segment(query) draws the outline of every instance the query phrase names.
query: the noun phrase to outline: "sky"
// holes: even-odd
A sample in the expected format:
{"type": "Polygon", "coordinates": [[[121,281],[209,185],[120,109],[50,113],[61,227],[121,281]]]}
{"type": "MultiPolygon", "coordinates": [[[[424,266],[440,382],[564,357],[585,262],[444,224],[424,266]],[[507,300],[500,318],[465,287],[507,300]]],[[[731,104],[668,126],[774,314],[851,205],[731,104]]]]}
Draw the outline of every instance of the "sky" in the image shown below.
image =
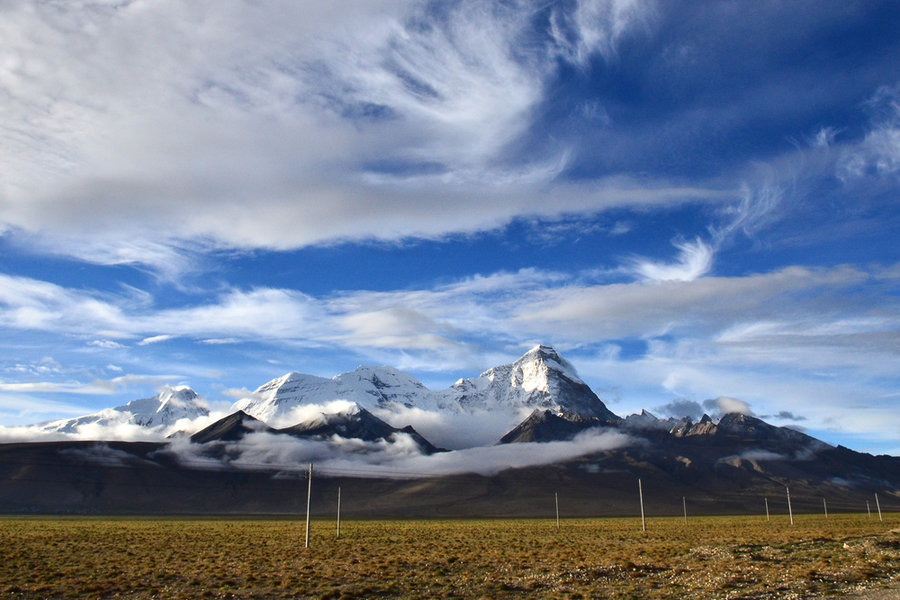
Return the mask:
{"type": "Polygon", "coordinates": [[[900,455],[900,50],[900,6],[890,1],[490,1],[246,2],[0,0],[0,305],[0,426],[82,415],[156,393],[164,385],[189,384],[213,407],[225,408],[241,395],[290,370],[330,377],[365,364],[405,369],[434,390],[515,359],[537,343],[553,345],[617,415],[649,409],[662,417],[693,413],[723,398],[766,419],[857,450],[900,455]]]}

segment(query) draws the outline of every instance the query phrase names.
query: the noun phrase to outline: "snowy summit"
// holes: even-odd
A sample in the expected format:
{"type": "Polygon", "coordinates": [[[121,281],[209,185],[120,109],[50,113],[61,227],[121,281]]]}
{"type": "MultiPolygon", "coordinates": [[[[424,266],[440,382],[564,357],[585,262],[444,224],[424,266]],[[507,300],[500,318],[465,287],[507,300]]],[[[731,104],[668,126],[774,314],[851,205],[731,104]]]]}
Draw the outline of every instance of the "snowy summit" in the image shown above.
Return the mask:
{"type": "Polygon", "coordinates": [[[125,429],[141,428],[167,434],[172,432],[181,420],[192,421],[209,414],[208,408],[195,391],[187,386],[166,387],[158,394],[150,398],[138,399],[121,406],[102,410],[96,413],[71,419],[54,421],[42,424],[41,428],[47,432],[74,434],[91,437],[91,430],[106,431],[112,428],[125,429]]]}

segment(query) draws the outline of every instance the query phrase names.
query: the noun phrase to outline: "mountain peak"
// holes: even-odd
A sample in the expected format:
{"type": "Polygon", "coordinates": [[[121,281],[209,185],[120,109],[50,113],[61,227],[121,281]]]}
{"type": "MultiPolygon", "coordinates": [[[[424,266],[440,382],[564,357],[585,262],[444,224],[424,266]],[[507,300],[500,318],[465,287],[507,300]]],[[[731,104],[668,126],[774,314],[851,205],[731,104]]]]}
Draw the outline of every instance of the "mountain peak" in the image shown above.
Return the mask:
{"type": "Polygon", "coordinates": [[[213,441],[227,442],[240,440],[250,433],[259,432],[273,432],[274,430],[268,427],[261,421],[241,411],[237,411],[208,426],[190,437],[191,443],[207,443],[213,441]]]}
{"type": "Polygon", "coordinates": [[[170,426],[180,419],[192,419],[209,414],[208,409],[194,390],[186,386],[165,386],[157,395],[150,398],[135,400],[113,410],[130,413],[132,421],[138,425],[150,427],[161,426],[170,426]]]}
{"type": "Polygon", "coordinates": [[[163,410],[166,406],[182,408],[191,408],[196,405],[202,405],[199,395],[190,387],[181,385],[183,386],[166,386],[157,396],[160,405],[157,412],[163,410]]]}
{"type": "Polygon", "coordinates": [[[570,413],[587,418],[595,417],[612,422],[619,420],[580,378],[572,364],[562,357],[551,346],[537,345],[513,363],[495,367],[484,372],[479,378],[458,381],[451,389],[455,392],[461,405],[468,409],[536,409],[570,413]]]}
{"type": "Polygon", "coordinates": [[[556,350],[552,346],[540,344],[531,348],[524,356],[538,356],[547,357],[559,361],[560,357],[556,350]]]}
{"type": "Polygon", "coordinates": [[[547,345],[537,345],[530,350],[516,361],[513,365],[515,367],[529,365],[536,365],[536,370],[539,371],[541,376],[547,377],[550,371],[560,375],[573,382],[583,384],[574,366],[565,359],[561,357],[557,351],[552,347],[547,345]]]}
{"type": "Polygon", "coordinates": [[[207,406],[192,388],[185,386],[165,386],[156,396],[133,400],[124,405],[106,409],[92,414],[70,419],[59,420],[43,424],[41,429],[48,431],[75,434],[82,433],[82,429],[113,427],[119,425],[136,425],[149,428],[167,429],[172,427],[181,419],[192,420],[209,414],[207,406]]]}

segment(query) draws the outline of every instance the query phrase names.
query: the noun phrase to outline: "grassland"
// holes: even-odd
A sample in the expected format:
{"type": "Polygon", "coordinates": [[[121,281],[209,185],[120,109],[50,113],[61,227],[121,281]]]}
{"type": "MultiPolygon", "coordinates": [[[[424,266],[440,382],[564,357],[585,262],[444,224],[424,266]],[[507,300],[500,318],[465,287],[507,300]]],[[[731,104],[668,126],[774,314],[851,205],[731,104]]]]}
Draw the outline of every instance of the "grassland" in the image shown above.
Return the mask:
{"type": "Polygon", "coordinates": [[[881,587],[900,578],[900,515],[891,514],[882,522],[864,515],[797,516],[794,527],[785,518],[735,517],[693,518],[685,526],[680,519],[650,519],[645,533],[636,519],[563,520],[559,531],[553,521],[345,521],[338,539],[332,522],[314,521],[311,548],[304,548],[304,523],[288,520],[0,519],[0,596],[15,598],[500,598],[527,597],[586,598],[794,598],[835,595],[851,590],[881,587]]]}

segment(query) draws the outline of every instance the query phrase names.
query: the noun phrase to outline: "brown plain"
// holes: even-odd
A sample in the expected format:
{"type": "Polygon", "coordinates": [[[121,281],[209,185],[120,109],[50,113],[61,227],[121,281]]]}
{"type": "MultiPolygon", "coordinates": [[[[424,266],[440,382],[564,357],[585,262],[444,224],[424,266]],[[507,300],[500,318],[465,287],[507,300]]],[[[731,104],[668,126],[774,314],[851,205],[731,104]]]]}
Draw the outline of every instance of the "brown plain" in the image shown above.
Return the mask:
{"type": "Polygon", "coordinates": [[[799,598],[840,596],[896,586],[900,578],[900,514],[887,514],[884,521],[862,515],[798,515],[792,527],[785,517],[709,517],[648,519],[648,531],[640,532],[640,518],[563,520],[558,530],[555,520],[343,521],[338,539],[332,521],[314,520],[311,548],[304,548],[304,522],[300,519],[180,519],[0,518],[0,596],[7,598],[504,598],[535,597],[570,598],[799,598]]]}

